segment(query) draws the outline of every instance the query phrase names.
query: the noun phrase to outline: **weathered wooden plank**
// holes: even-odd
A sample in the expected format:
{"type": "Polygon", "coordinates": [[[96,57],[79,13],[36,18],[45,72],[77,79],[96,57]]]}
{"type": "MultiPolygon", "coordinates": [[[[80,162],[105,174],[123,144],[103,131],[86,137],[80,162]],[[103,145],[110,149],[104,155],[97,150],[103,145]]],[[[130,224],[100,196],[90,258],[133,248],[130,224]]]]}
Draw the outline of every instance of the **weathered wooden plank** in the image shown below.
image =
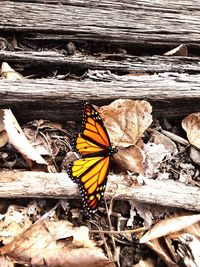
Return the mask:
{"type": "Polygon", "coordinates": [[[91,69],[107,70],[116,71],[127,73],[151,73],[174,72],[178,72],[199,73],[200,71],[199,57],[178,57],[156,56],[149,57],[145,56],[141,57],[121,54],[102,54],[97,57],[93,56],[85,56],[78,54],[71,56],[67,56],[61,53],[54,51],[20,51],[16,52],[10,51],[0,51],[0,61],[5,61],[14,64],[27,67],[36,66],[43,66],[43,65],[55,68],[59,66],[60,67],[66,67],[86,70],[91,69]]]}
{"type": "Polygon", "coordinates": [[[200,4],[197,0],[191,2],[182,0],[176,1],[168,1],[168,3],[161,1],[153,3],[146,0],[140,0],[134,1],[110,1],[108,4],[105,0],[102,5],[96,1],[89,1],[89,5],[86,1],[79,1],[62,4],[54,4],[37,3],[33,4],[14,1],[0,1],[0,8],[1,12],[0,17],[0,30],[5,31],[15,31],[61,33],[68,35],[69,40],[87,40],[135,44],[147,44],[174,45],[184,43],[198,47],[200,46],[200,37],[199,33],[200,29],[200,4]]]}
{"type": "Polygon", "coordinates": [[[117,76],[118,81],[114,79],[109,82],[94,82],[90,80],[78,81],[61,81],[54,79],[29,80],[27,79],[15,81],[0,80],[0,108],[11,108],[19,120],[27,121],[38,118],[60,121],[73,120],[80,120],[81,106],[81,101],[87,99],[98,105],[109,104],[112,100],[120,98],[146,99],[153,105],[154,115],[158,117],[176,118],[185,116],[193,112],[200,112],[200,75],[196,75],[176,74],[172,74],[138,76],[117,76]]]}
{"type": "MultiPolygon", "coordinates": [[[[200,211],[200,206],[199,202],[200,196],[200,190],[198,187],[186,186],[182,183],[171,180],[167,181],[161,181],[157,180],[145,179],[145,184],[131,187],[126,182],[128,178],[124,179],[123,175],[109,175],[107,188],[105,194],[107,199],[112,199],[110,198],[125,200],[133,200],[144,203],[161,205],[179,208],[183,208],[191,210],[200,211]]],[[[42,198],[75,199],[80,198],[80,194],[77,185],[69,179],[67,173],[54,173],[32,172],[10,171],[0,171],[0,190],[2,198],[42,198]]]]}

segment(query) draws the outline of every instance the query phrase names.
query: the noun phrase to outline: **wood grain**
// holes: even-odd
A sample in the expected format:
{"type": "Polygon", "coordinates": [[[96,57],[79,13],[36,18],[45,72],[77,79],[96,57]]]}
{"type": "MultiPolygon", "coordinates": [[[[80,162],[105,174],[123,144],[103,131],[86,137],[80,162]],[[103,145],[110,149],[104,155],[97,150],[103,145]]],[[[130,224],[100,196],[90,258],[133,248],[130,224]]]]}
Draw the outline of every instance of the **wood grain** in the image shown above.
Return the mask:
{"type": "Polygon", "coordinates": [[[200,22],[199,18],[200,14],[200,5],[198,1],[191,2],[182,0],[176,1],[161,1],[153,3],[146,0],[141,0],[133,1],[129,0],[123,1],[93,1],[54,1],[53,4],[46,4],[45,1],[37,1],[33,4],[15,1],[0,1],[0,8],[1,12],[0,19],[0,31],[35,32],[58,33],[68,35],[68,40],[87,40],[130,44],[145,45],[177,45],[181,43],[185,43],[195,47],[200,47],[200,22]]]}
{"type": "Polygon", "coordinates": [[[173,73],[172,75],[166,74],[161,75],[129,76],[121,76],[121,80],[112,80],[109,82],[94,82],[89,80],[79,81],[61,81],[54,79],[48,79],[30,80],[26,79],[16,81],[0,80],[0,108],[11,108],[15,115],[19,121],[27,121],[35,119],[47,119],[55,121],[80,120],[81,110],[81,104],[83,100],[88,100],[97,105],[102,105],[107,104],[118,98],[145,99],[149,101],[153,106],[153,112],[156,117],[160,117],[175,118],[182,117],[191,113],[199,111],[200,91],[200,75],[196,75],[192,78],[190,75],[173,73]]]}
{"type": "MultiPolygon", "coordinates": [[[[107,199],[111,199],[111,198],[123,200],[134,200],[142,203],[155,204],[172,207],[180,208],[184,208],[189,210],[200,211],[200,206],[199,202],[200,196],[200,189],[196,187],[186,186],[180,182],[176,182],[172,180],[168,181],[164,181],[145,179],[144,185],[134,185],[130,186],[131,177],[127,176],[125,177],[121,175],[109,175],[109,180],[105,194],[107,199]]],[[[0,189],[2,198],[39,198],[76,199],[80,198],[80,194],[77,185],[71,181],[66,173],[53,173],[33,172],[11,171],[0,171],[0,189]]]]}
{"type": "Polygon", "coordinates": [[[181,73],[185,72],[191,74],[195,74],[200,73],[199,57],[178,57],[156,56],[142,56],[144,57],[119,54],[104,54],[96,56],[92,56],[86,55],[76,54],[72,56],[66,56],[60,52],[52,51],[20,51],[16,52],[10,51],[0,51],[0,61],[5,61],[11,64],[15,64],[17,66],[26,67],[43,66],[56,69],[56,67],[65,68],[67,67],[69,71],[74,68],[74,69],[85,70],[91,69],[106,70],[115,71],[123,73],[136,73],[141,74],[148,73],[152,74],[156,73],[171,72],[177,72],[181,73]]]}

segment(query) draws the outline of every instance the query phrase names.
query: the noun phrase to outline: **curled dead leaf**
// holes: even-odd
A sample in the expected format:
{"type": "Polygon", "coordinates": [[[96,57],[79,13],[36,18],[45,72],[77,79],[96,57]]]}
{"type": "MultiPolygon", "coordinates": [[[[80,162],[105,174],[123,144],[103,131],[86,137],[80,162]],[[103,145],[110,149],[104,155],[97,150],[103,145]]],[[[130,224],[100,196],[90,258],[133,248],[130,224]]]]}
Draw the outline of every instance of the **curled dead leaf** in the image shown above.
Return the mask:
{"type": "Polygon", "coordinates": [[[161,221],[155,225],[154,225],[152,229],[143,236],[140,241],[144,238],[145,243],[161,257],[167,266],[179,267],[180,259],[185,263],[185,266],[200,266],[195,264],[199,262],[199,255],[200,233],[200,215],[182,215],[176,214],[173,218],[169,218],[161,221]],[[178,242],[178,249],[174,245],[173,241],[178,242]]]}
{"type": "Polygon", "coordinates": [[[145,243],[151,240],[164,236],[168,235],[174,232],[178,232],[182,230],[199,221],[200,221],[200,214],[195,215],[177,216],[176,216],[172,218],[168,218],[164,220],[162,220],[157,223],[146,233],[140,238],[140,243],[145,243]]]}
{"type": "Polygon", "coordinates": [[[152,122],[152,118],[151,114],[152,110],[152,107],[149,102],[142,100],[119,99],[114,101],[109,105],[98,108],[98,110],[105,124],[107,130],[110,137],[111,142],[113,146],[120,146],[127,147],[131,145],[136,144],[137,142],[142,136],[145,130],[149,127],[152,122]]]}
{"type": "Polygon", "coordinates": [[[12,112],[12,111],[8,109],[4,109],[3,112],[3,119],[4,127],[7,133],[9,140],[9,141],[22,155],[32,169],[36,170],[40,170],[47,171],[47,164],[45,160],[41,157],[31,145],[28,141],[23,132],[12,112]]]}
{"type": "Polygon", "coordinates": [[[186,131],[188,139],[190,143],[191,144],[200,149],[200,112],[196,113],[193,113],[183,119],[182,124],[183,129],[186,131]]]}

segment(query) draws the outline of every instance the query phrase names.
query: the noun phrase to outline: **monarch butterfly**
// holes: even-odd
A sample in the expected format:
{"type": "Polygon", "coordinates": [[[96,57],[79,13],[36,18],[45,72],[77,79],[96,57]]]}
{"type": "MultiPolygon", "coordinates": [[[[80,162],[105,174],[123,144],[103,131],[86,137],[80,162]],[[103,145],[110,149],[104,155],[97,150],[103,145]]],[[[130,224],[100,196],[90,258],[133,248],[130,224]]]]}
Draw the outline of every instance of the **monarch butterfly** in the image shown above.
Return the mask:
{"type": "Polygon", "coordinates": [[[86,216],[94,213],[97,209],[99,203],[103,197],[106,186],[107,181],[107,177],[109,170],[111,158],[112,155],[117,152],[117,149],[111,147],[111,143],[107,131],[99,114],[96,110],[92,105],[85,101],[83,103],[83,108],[82,123],[81,130],[77,133],[75,137],[72,145],[72,149],[80,154],[81,158],[75,161],[69,165],[68,170],[68,174],[71,179],[79,185],[80,192],[83,200],[83,206],[86,216]]]}

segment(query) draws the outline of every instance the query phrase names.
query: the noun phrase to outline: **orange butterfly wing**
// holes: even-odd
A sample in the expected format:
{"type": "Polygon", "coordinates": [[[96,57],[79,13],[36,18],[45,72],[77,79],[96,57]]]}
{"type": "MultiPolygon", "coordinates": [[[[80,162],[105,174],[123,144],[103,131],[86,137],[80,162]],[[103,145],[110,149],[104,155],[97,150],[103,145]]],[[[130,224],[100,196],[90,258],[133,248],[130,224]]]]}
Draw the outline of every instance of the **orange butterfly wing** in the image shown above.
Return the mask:
{"type": "Polygon", "coordinates": [[[83,207],[86,212],[90,213],[96,211],[98,204],[101,200],[106,186],[107,178],[108,170],[109,172],[110,157],[91,157],[89,158],[84,158],[74,161],[70,167],[69,175],[74,177],[71,179],[77,183],[78,183],[83,201],[83,207]]]}
{"type": "Polygon", "coordinates": [[[110,139],[107,132],[99,113],[95,110],[93,106],[86,102],[84,102],[84,109],[82,122],[82,126],[81,130],[76,136],[73,143],[73,149],[81,154],[82,158],[74,161],[68,168],[68,173],[72,180],[78,184],[80,189],[81,195],[83,199],[83,206],[87,214],[95,212],[103,196],[106,187],[107,177],[109,171],[110,161],[111,155],[116,152],[111,147],[110,139]]]}

